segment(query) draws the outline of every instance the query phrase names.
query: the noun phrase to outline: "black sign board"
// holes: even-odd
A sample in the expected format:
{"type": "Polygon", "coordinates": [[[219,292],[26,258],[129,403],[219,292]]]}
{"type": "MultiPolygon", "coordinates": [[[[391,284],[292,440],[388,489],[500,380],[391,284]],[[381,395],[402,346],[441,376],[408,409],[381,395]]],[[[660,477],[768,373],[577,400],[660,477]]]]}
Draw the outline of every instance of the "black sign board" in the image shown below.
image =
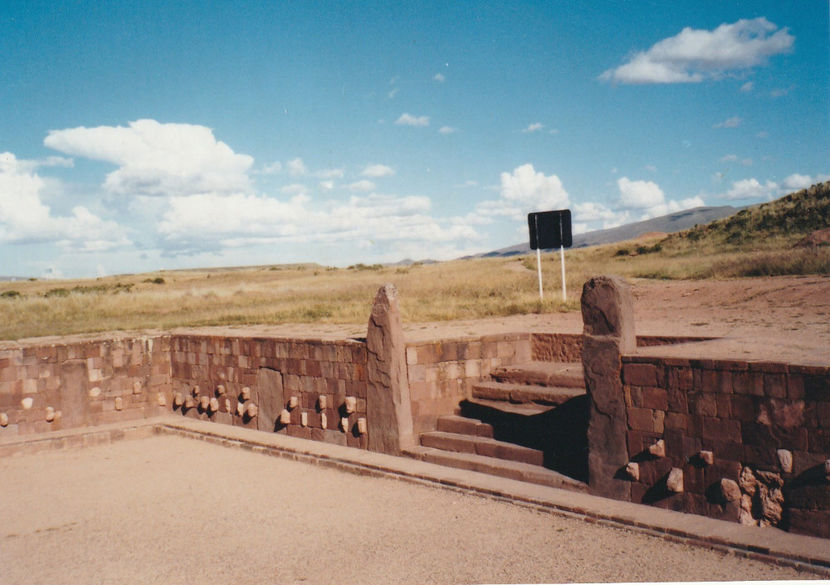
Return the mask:
{"type": "Polygon", "coordinates": [[[571,213],[569,209],[552,211],[528,213],[528,222],[530,237],[530,249],[548,249],[572,246],[571,213]]]}

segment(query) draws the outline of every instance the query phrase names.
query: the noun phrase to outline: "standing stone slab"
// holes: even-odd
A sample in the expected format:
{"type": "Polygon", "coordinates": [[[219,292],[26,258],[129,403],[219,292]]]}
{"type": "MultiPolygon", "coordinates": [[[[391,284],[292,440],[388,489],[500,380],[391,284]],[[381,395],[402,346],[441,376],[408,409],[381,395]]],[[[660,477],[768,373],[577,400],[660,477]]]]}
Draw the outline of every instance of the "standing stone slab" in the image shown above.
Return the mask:
{"type": "Polygon", "coordinates": [[[621,356],[636,349],[633,316],[633,302],[628,284],[622,278],[611,276],[598,276],[587,281],[583,287],[581,304],[584,327],[582,356],[587,394],[590,404],[588,435],[589,461],[589,485],[593,492],[603,496],[631,501],[630,484],[623,472],[629,461],[627,445],[627,419],[621,374],[622,365],[621,356]]]}
{"type": "Polygon", "coordinates": [[[387,284],[379,289],[374,301],[368,325],[367,338],[367,418],[368,446],[370,450],[390,454],[399,454],[401,450],[414,445],[413,430],[405,351],[405,344],[398,305],[396,288],[391,284],[387,284]]]}

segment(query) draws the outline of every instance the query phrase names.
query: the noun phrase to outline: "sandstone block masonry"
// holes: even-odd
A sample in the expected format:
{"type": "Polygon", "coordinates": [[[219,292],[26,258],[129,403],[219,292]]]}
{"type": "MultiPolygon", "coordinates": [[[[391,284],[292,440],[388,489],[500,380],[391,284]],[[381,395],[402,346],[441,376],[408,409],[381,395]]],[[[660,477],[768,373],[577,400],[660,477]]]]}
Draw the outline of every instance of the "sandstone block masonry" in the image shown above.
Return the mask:
{"type": "Polygon", "coordinates": [[[717,360],[661,356],[659,348],[637,351],[626,333],[634,323],[624,281],[600,276],[585,284],[582,301],[585,326],[583,362],[591,409],[588,433],[590,488],[600,495],[759,526],[771,525],[802,533],[830,538],[830,368],[761,361],[727,359],[717,360]]]}

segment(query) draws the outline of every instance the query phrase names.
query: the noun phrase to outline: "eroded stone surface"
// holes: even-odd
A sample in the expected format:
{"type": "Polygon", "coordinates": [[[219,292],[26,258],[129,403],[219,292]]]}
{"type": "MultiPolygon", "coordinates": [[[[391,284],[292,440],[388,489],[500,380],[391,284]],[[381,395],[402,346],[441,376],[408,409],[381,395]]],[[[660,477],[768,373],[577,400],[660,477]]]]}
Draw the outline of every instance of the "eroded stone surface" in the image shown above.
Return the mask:
{"type": "Polygon", "coordinates": [[[406,350],[397,298],[397,292],[393,284],[386,284],[379,289],[374,300],[367,331],[367,405],[368,445],[369,450],[398,455],[403,449],[414,445],[410,399],[405,352],[406,350]]]}
{"type": "Polygon", "coordinates": [[[630,482],[615,477],[619,469],[627,465],[629,458],[627,447],[627,417],[621,377],[621,355],[633,351],[636,347],[633,318],[633,304],[630,289],[624,280],[611,276],[598,276],[587,281],[583,287],[581,302],[584,328],[582,357],[586,388],[590,403],[590,413],[588,433],[589,455],[589,484],[594,492],[603,496],[626,500],[631,500],[630,482]]]}

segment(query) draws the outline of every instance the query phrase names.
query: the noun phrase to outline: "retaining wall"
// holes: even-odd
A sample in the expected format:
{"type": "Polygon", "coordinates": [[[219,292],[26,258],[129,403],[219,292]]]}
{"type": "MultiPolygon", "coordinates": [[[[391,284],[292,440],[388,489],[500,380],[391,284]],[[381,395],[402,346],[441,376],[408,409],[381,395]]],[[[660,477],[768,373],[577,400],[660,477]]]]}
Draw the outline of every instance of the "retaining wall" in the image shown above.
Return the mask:
{"type": "Polygon", "coordinates": [[[0,347],[0,439],[21,435],[156,416],[166,411],[158,400],[171,387],[171,367],[170,336],[160,335],[129,338],[116,338],[30,345],[5,344],[0,347]]]}
{"type": "Polygon", "coordinates": [[[622,377],[628,430],[627,443],[630,459],[638,465],[637,477],[630,476],[632,501],[681,511],[763,525],[772,524],[792,531],[830,537],[830,491],[824,466],[830,452],[830,368],[801,366],[781,363],[726,360],[719,361],[623,355],[622,377]],[[682,471],[682,492],[668,490],[667,481],[673,468],[682,471]],[[664,454],[660,448],[648,450],[662,439],[664,454]]]}

